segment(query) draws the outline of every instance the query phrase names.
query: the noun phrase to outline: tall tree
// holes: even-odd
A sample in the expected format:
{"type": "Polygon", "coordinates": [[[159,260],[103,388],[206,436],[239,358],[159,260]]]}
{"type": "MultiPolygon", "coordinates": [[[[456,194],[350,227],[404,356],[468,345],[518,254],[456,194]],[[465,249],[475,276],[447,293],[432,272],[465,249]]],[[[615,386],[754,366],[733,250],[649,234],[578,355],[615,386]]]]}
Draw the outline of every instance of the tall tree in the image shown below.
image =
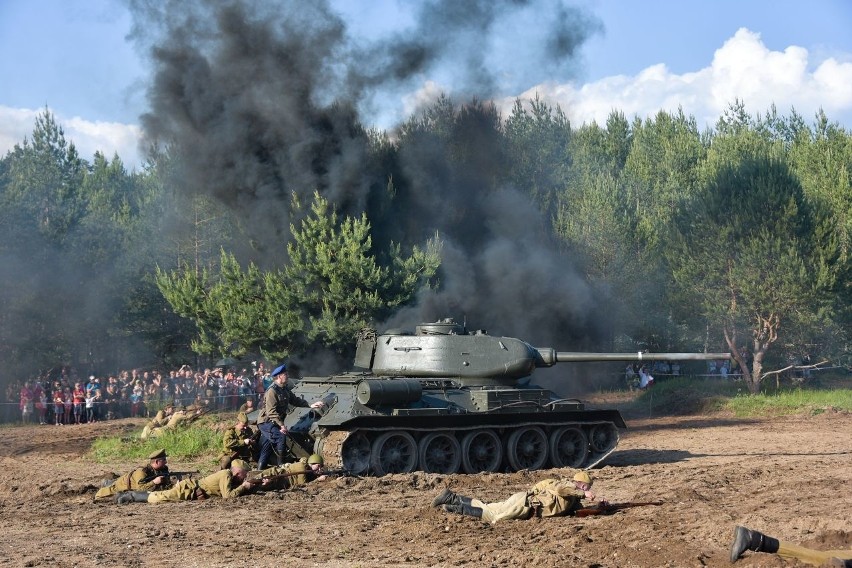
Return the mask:
{"type": "Polygon", "coordinates": [[[763,367],[770,350],[779,340],[796,341],[831,318],[831,303],[828,293],[836,284],[836,241],[832,238],[828,221],[820,209],[807,201],[798,180],[789,169],[775,147],[747,127],[738,127],[715,139],[697,192],[686,200],[684,210],[678,215],[673,240],[667,251],[679,297],[684,306],[715,329],[721,329],[727,346],[743,370],[750,392],[757,392],[764,377],[763,367]]]}

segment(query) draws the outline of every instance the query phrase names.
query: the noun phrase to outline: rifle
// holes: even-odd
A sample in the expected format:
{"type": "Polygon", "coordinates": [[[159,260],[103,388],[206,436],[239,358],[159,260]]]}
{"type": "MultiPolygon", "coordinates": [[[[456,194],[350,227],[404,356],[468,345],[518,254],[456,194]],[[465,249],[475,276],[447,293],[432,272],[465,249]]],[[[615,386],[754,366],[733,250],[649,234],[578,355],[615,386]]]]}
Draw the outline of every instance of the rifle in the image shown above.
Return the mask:
{"type": "Polygon", "coordinates": [[[201,473],[197,470],[193,471],[171,471],[164,473],[156,473],[148,477],[142,479],[139,483],[148,483],[160,476],[169,477],[169,478],[174,477],[181,481],[185,477],[201,473]]]}
{"type": "Polygon", "coordinates": [[[574,512],[574,517],[583,517],[597,515],[611,515],[619,511],[630,508],[644,506],[658,506],[664,503],[660,501],[652,502],[637,502],[611,503],[600,502],[596,507],[584,508],[579,509],[574,512]]]}
{"type": "Polygon", "coordinates": [[[265,476],[260,474],[260,472],[250,472],[245,480],[252,484],[260,484],[267,480],[271,481],[271,480],[294,477],[300,475],[313,475],[316,477],[326,476],[333,477],[346,477],[351,476],[351,471],[342,468],[341,469],[323,470],[318,473],[313,473],[311,470],[270,475],[265,476]]]}

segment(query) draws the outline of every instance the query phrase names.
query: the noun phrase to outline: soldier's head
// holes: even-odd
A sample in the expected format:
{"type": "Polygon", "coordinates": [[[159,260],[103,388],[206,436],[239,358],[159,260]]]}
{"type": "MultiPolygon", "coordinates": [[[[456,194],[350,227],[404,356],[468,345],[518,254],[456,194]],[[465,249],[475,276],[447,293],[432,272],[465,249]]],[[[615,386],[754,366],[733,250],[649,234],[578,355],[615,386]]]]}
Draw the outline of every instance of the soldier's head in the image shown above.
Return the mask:
{"type": "Polygon", "coordinates": [[[236,459],[231,462],[231,472],[233,477],[241,482],[245,480],[248,473],[251,469],[250,465],[245,461],[241,459],[236,459]]]}
{"type": "Polygon", "coordinates": [[[588,491],[591,487],[593,483],[593,479],[590,474],[585,471],[580,471],[574,475],[573,480],[574,483],[577,488],[583,491],[588,491]]]}
{"type": "Polygon", "coordinates": [[[311,469],[316,472],[323,468],[324,462],[323,458],[318,454],[312,454],[308,457],[307,462],[311,469]]]}
{"type": "Polygon", "coordinates": [[[286,364],[281,364],[272,371],[270,375],[276,382],[282,385],[287,383],[288,377],[287,372],[287,368],[286,364]]]}
{"type": "Polygon", "coordinates": [[[248,423],[248,418],[245,412],[240,412],[237,416],[237,427],[240,428],[244,428],[248,423]]]}
{"type": "Polygon", "coordinates": [[[156,451],[149,455],[150,464],[153,468],[157,470],[161,469],[165,467],[167,463],[167,455],[165,449],[160,450],[156,451]]]}

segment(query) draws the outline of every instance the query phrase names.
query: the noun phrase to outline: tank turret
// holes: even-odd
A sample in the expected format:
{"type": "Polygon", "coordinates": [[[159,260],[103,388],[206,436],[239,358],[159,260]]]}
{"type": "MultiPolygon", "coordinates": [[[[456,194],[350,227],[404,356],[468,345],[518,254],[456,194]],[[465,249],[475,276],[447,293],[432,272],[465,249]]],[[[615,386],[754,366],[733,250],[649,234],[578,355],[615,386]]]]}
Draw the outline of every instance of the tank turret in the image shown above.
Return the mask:
{"type": "Polygon", "coordinates": [[[534,347],[518,338],[490,336],[483,330],[471,332],[452,319],[418,325],[413,332],[364,330],[358,335],[354,371],[326,377],[303,377],[292,390],[308,400],[321,399],[327,404],[322,411],[294,408],[286,419],[294,458],[320,453],[330,467],[342,467],[358,475],[400,473],[418,470],[445,474],[511,471],[549,467],[589,468],[603,461],[617,446],[620,430],[627,427],[617,409],[587,409],[580,400],[561,398],[550,390],[528,384],[534,370],[562,363],[600,361],[715,360],[731,358],[725,353],[584,353],[534,347]]]}
{"type": "Polygon", "coordinates": [[[538,368],[554,366],[558,363],[610,361],[643,361],[716,360],[730,358],[726,353],[590,353],[557,351],[552,348],[536,348],[519,339],[508,337],[494,337],[481,330],[470,333],[452,319],[445,319],[438,322],[418,325],[413,334],[391,332],[377,336],[374,330],[363,330],[358,338],[355,366],[369,370],[378,377],[456,378],[466,385],[515,385],[519,379],[526,378],[538,368]]]}

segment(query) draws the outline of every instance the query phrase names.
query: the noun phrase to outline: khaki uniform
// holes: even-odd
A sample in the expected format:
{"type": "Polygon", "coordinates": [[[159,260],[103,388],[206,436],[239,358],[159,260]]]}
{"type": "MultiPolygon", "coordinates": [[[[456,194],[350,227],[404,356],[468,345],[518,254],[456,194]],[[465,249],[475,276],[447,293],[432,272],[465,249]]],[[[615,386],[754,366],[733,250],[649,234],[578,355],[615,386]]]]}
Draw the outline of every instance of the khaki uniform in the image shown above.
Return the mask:
{"type": "Polygon", "coordinates": [[[235,426],[225,431],[223,438],[224,451],[219,455],[220,463],[220,469],[226,469],[230,467],[230,462],[235,459],[242,459],[249,462],[253,460],[253,443],[246,444],[245,439],[253,440],[254,432],[249,426],[238,430],[235,426]]]}
{"type": "Polygon", "coordinates": [[[546,479],[532,486],[528,491],[515,493],[504,501],[493,503],[484,503],[476,498],[471,501],[471,506],[483,509],[482,520],[493,524],[499,521],[510,519],[527,519],[533,516],[548,517],[568,515],[579,507],[584,493],[576,488],[573,481],[565,479],[546,479]]]}
{"type": "Polygon", "coordinates": [[[219,471],[198,480],[190,479],[184,479],[172,488],[166,491],[161,491],[149,494],[148,503],[187,501],[216,496],[226,499],[240,496],[246,491],[242,484],[232,487],[234,483],[232,472],[228,469],[219,471]]]}
{"type": "Polygon", "coordinates": [[[149,465],[136,469],[118,478],[109,486],[100,488],[95,496],[95,500],[110,498],[118,493],[126,491],[146,491],[151,492],[169,489],[172,485],[170,476],[167,469],[156,471],[149,465]],[[153,483],[153,479],[160,475],[166,476],[164,482],[158,486],[153,483]]]}
{"type": "Polygon", "coordinates": [[[306,459],[302,459],[297,462],[285,464],[264,469],[260,473],[260,477],[264,478],[268,478],[280,475],[283,477],[272,478],[268,484],[264,485],[256,485],[257,488],[263,490],[285,490],[306,484],[311,481],[316,477],[308,464],[306,459]]]}
{"type": "Polygon", "coordinates": [[[781,557],[789,559],[796,559],[815,566],[821,566],[828,562],[831,558],[836,558],[844,560],[852,560],[852,550],[830,550],[826,551],[810,549],[783,541],[779,541],[779,548],[776,554],[781,557]]]}
{"type": "Polygon", "coordinates": [[[161,408],[157,413],[153,419],[149,421],[143,429],[142,433],[139,437],[144,440],[148,438],[153,430],[156,428],[160,428],[166,424],[166,413],[161,408]]]}

